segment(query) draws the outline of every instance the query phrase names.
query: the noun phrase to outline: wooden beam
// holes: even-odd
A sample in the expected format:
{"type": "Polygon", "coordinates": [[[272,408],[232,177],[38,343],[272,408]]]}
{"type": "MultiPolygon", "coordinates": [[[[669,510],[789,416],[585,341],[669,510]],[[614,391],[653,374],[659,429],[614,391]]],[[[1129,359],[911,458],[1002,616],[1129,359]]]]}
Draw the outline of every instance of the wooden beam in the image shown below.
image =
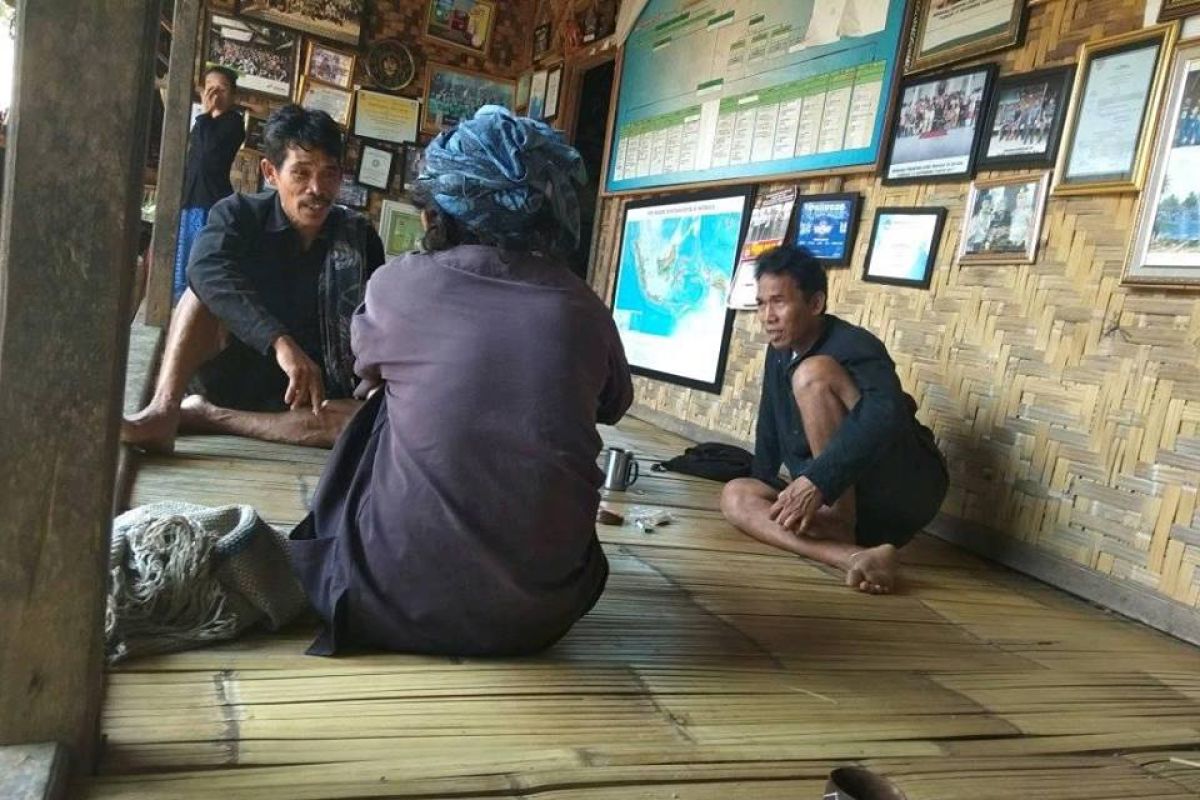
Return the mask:
{"type": "Polygon", "coordinates": [[[0,421],[0,652],[0,745],[56,741],[65,745],[81,769],[89,769],[94,755],[102,685],[103,617],[119,420],[129,326],[129,294],[135,263],[159,4],[109,0],[21,0],[17,10],[16,65],[0,217],[0,421]]]}
{"type": "Polygon", "coordinates": [[[198,36],[202,18],[202,0],[176,0],[175,5],[160,151],[155,219],[150,247],[151,267],[148,277],[146,299],[146,323],[164,327],[171,319],[174,263],[178,239],[178,221],[181,208],[184,173],[189,132],[198,36]]]}

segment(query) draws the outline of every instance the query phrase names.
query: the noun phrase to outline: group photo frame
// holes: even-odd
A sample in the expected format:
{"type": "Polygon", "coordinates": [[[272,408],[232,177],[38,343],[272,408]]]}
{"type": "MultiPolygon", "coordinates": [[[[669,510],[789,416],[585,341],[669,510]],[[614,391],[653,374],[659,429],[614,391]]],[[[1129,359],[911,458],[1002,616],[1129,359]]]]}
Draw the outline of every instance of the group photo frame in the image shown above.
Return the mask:
{"type": "Polygon", "coordinates": [[[1140,191],[1148,167],[1151,133],[1156,125],[1172,49],[1178,36],[1178,22],[1154,26],[1080,45],[1077,70],[1055,169],[1053,193],[1063,195],[1140,191]]]}
{"type": "Polygon", "coordinates": [[[362,37],[362,23],[367,0],[338,0],[334,2],[320,2],[316,0],[304,0],[282,3],[272,0],[238,0],[236,8],[239,15],[264,21],[349,45],[358,45],[362,37]]]}
{"type": "Polygon", "coordinates": [[[207,21],[202,63],[204,68],[212,66],[222,66],[237,72],[239,89],[288,99],[292,98],[301,37],[293,31],[217,13],[210,13],[207,21]]]}
{"type": "Polygon", "coordinates": [[[1027,0],[975,0],[969,3],[943,0],[916,0],[910,32],[905,69],[906,75],[922,72],[1019,45],[1023,42],[1028,13],[1027,0]]]}
{"type": "Polygon", "coordinates": [[[973,181],[969,192],[958,253],[958,262],[966,264],[1031,264],[1035,262],[1040,238],[1050,174],[1046,171],[1038,174],[973,181]]]}
{"type": "Polygon", "coordinates": [[[908,78],[901,82],[886,148],[882,180],[885,185],[962,179],[973,176],[987,107],[997,71],[996,64],[987,63],[966,68],[908,78]]]}
{"type": "Polygon", "coordinates": [[[861,279],[866,282],[925,289],[929,288],[947,214],[946,207],[881,207],[876,210],[861,279]]]}
{"type": "Polygon", "coordinates": [[[1152,146],[1151,165],[1135,216],[1135,223],[1122,278],[1124,284],[1182,288],[1200,286],[1200,41],[1199,37],[1180,42],[1175,51],[1168,77],[1164,112],[1152,146]]]}
{"type": "Polygon", "coordinates": [[[355,53],[335,48],[313,39],[309,39],[306,46],[302,79],[316,81],[348,91],[353,83],[358,58],[355,53]]]}
{"type": "Polygon", "coordinates": [[[978,168],[982,170],[1021,169],[1052,169],[1056,161],[1075,73],[1073,64],[1035,71],[1001,76],[994,87],[984,123],[978,156],[978,168]]]}
{"type": "Polygon", "coordinates": [[[429,62],[426,66],[426,79],[422,120],[420,133],[436,134],[446,127],[472,117],[479,108],[485,105],[499,105],[511,110],[515,107],[516,81],[493,77],[481,72],[429,62]]]}

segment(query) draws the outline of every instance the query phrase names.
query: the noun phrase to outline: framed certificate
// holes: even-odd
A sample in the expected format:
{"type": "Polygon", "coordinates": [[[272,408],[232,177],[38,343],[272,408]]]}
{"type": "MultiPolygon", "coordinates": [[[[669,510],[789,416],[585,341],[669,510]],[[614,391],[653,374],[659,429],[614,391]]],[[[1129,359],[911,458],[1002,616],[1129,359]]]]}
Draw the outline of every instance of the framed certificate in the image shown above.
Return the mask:
{"type": "Polygon", "coordinates": [[[943,207],[884,207],[877,209],[863,272],[863,281],[928,289],[931,282],[932,270],[947,212],[943,207]]]}
{"type": "Polygon", "coordinates": [[[905,68],[906,73],[913,73],[961,61],[1020,44],[1023,38],[1027,17],[1026,0],[974,0],[967,2],[940,0],[918,0],[915,8],[905,68]]]}
{"type": "Polygon", "coordinates": [[[387,190],[390,186],[394,156],[391,151],[364,145],[360,156],[357,175],[357,180],[360,184],[381,190],[387,190]]]}
{"type": "Polygon", "coordinates": [[[552,119],[558,115],[559,98],[561,87],[561,80],[563,71],[561,66],[555,68],[549,72],[546,83],[545,102],[543,115],[545,119],[552,119]]]}
{"type": "Polygon", "coordinates": [[[420,104],[418,100],[367,90],[358,90],[353,130],[356,136],[394,143],[415,142],[417,138],[420,104]]]}
{"type": "Polygon", "coordinates": [[[1173,59],[1168,79],[1167,100],[1152,150],[1152,164],[1139,204],[1122,282],[1128,284],[1186,287],[1200,286],[1200,135],[1200,37],[1181,43],[1173,59]]]}
{"type": "Polygon", "coordinates": [[[335,87],[317,83],[306,78],[302,80],[299,99],[299,105],[310,110],[324,111],[340,125],[344,126],[348,124],[353,97],[352,93],[335,87]]]}
{"type": "Polygon", "coordinates": [[[1086,194],[1140,190],[1146,174],[1151,133],[1156,123],[1171,50],[1178,33],[1178,24],[1174,22],[1080,45],[1078,70],[1055,172],[1054,194],[1086,194]]]}
{"type": "Polygon", "coordinates": [[[418,209],[407,203],[388,200],[384,200],[381,207],[380,230],[381,238],[384,244],[385,254],[389,258],[422,248],[424,229],[418,209]]]}

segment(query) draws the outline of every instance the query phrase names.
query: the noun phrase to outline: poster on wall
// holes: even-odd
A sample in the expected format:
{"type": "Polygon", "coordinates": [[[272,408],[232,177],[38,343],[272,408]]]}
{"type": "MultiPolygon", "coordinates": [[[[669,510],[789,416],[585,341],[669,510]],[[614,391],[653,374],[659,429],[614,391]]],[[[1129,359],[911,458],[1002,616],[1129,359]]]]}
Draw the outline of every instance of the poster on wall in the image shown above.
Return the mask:
{"type": "Polygon", "coordinates": [[[818,260],[826,266],[844,266],[848,264],[852,255],[858,227],[861,196],[857,193],[838,193],[819,195],[809,195],[802,198],[798,206],[794,244],[805,248],[818,260]]]}
{"type": "Polygon", "coordinates": [[[738,258],[753,189],[749,186],[630,202],[625,208],[613,302],[613,315],[630,365],[634,373],[714,393],[720,393],[733,315],[726,307],[726,298],[738,258]]]}
{"type": "Polygon", "coordinates": [[[703,182],[762,177],[813,170],[875,164],[897,66],[904,12],[904,0],[762,0],[751,7],[736,0],[709,0],[701,10],[690,0],[649,0],[626,42],[605,188],[612,193],[703,182]]]}
{"type": "Polygon", "coordinates": [[[787,235],[797,194],[797,187],[792,186],[758,195],[752,214],[728,300],[728,307],[737,310],[747,310],[757,308],[757,285],[755,270],[759,257],[769,250],[782,244],[787,235]]]}

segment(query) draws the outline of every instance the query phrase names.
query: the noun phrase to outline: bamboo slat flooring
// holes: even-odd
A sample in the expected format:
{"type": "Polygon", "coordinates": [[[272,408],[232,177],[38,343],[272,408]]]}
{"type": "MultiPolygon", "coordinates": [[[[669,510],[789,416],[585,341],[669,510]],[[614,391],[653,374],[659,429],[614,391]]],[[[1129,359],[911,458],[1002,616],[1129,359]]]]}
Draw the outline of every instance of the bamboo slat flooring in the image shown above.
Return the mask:
{"type": "MultiPolygon", "coordinates": [[[[744,539],[724,523],[717,509],[717,483],[647,470],[654,461],[679,453],[688,442],[633,419],[603,431],[607,442],[637,450],[644,476],[630,491],[605,498],[613,509],[668,508],[674,522],[647,534],[627,525],[599,528],[613,570],[598,607],[550,652],[530,659],[472,660],[380,654],[324,659],[303,655],[314,628],[306,621],[278,634],[254,634],[226,645],[132,662],[109,673],[101,773],[87,789],[93,800],[148,798],[429,798],[514,797],[544,800],[818,798],[832,767],[859,762],[889,776],[914,800],[1185,798],[1200,796],[1200,651],[922,536],[906,549],[903,592],[872,598],[843,588],[837,575],[744,539]]],[[[144,459],[134,488],[133,503],[169,498],[212,504],[248,501],[281,527],[301,519],[324,460],[324,452],[213,437],[182,439],[174,457],[144,459]]]]}

